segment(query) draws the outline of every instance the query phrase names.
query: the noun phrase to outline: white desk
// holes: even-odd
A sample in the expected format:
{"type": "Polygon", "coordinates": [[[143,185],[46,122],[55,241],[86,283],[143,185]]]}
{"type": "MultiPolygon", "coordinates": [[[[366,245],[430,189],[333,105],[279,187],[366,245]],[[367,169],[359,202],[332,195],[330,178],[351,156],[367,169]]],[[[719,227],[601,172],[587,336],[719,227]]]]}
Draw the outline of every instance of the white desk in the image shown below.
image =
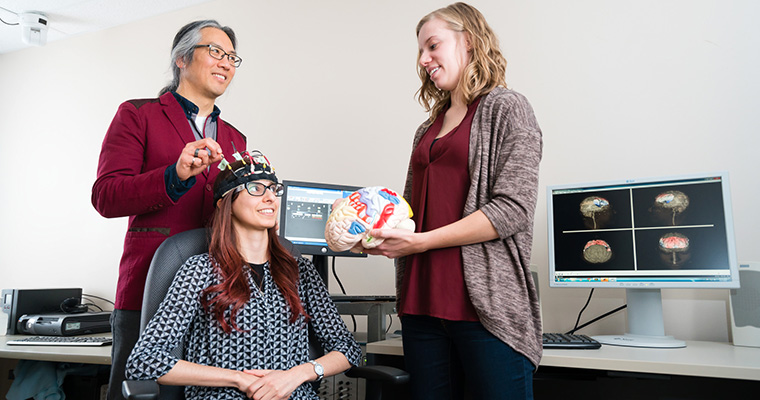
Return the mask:
{"type": "MultiPolygon", "coordinates": [[[[740,347],[725,343],[687,341],[687,347],[678,349],[658,349],[634,348],[606,345],[597,350],[569,350],[561,349],[545,350],[540,366],[544,366],[655,374],[676,375],[760,381],[760,348],[740,347]]],[[[403,351],[401,337],[367,344],[366,350],[368,354],[403,356],[403,351]]]]}
{"type": "MultiPolygon", "coordinates": [[[[29,346],[7,345],[7,341],[27,337],[23,335],[11,335],[9,336],[0,336],[0,358],[7,359],[20,359],[44,361],[68,362],[92,364],[111,365],[111,346],[29,346]]],[[[110,333],[91,335],[94,336],[110,336],[110,333]]]]}

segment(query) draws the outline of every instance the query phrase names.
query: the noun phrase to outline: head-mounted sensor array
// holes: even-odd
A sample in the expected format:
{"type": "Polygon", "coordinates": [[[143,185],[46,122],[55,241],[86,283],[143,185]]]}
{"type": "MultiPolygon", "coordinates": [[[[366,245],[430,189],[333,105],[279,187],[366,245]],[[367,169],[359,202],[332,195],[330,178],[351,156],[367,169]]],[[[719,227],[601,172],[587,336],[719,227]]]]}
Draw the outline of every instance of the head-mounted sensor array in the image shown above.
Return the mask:
{"type": "Polygon", "coordinates": [[[238,187],[252,181],[259,180],[269,180],[278,184],[278,179],[272,166],[266,157],[259,150],[252,150],[251,152],[245,151],[242,154],[236,151],[233,155],[236,161],[241,161],[243,165],[234,169],[226,159],[221,160],[218,167],[221,171],[228,169],[232,171],[232,174],[225,178],[223,182],[219,184],[214,193],[214,203],[238,187]]]}

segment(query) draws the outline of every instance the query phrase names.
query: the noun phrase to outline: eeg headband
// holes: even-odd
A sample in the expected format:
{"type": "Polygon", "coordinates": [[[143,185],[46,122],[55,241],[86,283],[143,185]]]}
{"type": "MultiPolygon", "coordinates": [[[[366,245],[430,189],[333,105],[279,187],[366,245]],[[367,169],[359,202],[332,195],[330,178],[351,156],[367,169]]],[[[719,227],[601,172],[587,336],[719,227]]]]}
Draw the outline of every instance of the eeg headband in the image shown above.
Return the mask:
{"type": "MultiPolygon", "coordinates": [[[[239,186],[251,181],[260,180],[269,180],[278,184],[278,179],[272,166],[266,157],[259,150],[253,150],[250,154],[246,151],[241,154],[236,151],[233,155],[236,161],[242,161],[244,165],[231,172],[233,173],[223,181],[214,192],[214,205],[220,199],[239,186]]],[[[222,159],[218,167],[221,170],[228,169],[233,170],[230,164],[226,159],[222,159]]]]}

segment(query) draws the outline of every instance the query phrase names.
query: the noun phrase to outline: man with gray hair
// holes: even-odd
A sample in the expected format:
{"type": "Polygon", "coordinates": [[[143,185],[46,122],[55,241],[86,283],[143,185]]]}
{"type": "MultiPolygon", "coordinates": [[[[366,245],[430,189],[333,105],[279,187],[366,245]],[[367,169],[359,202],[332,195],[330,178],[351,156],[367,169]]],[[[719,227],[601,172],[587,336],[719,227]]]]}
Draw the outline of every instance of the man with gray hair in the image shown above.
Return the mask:
{"type": "Polygon", "coordinates": [[[114,311],[111,318],[113,337],[112,360],[108,399],[122,399],[121,383],[125,378],[126,361],[139,335],[140,313],[146,276],[154,252],[167,237],[188,230],[205,226],[214,208],[212,187],[219,170],[209,166],[223,159],[223,154],[246,148],[246,137],[219,117],[220,111],[214,101],[225,92],[242,60],[236,53],[236,38],[232,29],[212,20],[192,22],[181,28],[174,38],[171,55],[172,82],[160,92],[158,98],[130,100],[121,104],[104,138],[91,199],[96,210],[106,218],[129,217],[123,252],[120,263],[114,311]]]}

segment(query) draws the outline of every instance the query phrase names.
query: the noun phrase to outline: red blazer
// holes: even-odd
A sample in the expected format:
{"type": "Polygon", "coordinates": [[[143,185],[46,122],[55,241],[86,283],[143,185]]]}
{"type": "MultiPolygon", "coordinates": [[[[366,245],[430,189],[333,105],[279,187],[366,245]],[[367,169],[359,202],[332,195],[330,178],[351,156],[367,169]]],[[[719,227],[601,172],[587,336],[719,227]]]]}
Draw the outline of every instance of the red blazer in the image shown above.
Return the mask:
{"type": "MultiPolygon", "coordinates": [[[[140,310],[147,272],[154,252],[167,237],[188,230],[205,226],[213,210],[213,182],[220,171],[216,164],[197,176],[195,185],[176,202],[167,195],[164,174],[167,167],[176,162],[185,144],[196,140],[184,111],[171,93],[167,93],[158,98],[126,101],[120,106],[106,134],[100,155],[96,180],[93,186],[91,201],[96,210],[106,218],[129,217],[123,253],[120,263],[115,305],[117,309],[140,310]]],[[[227,158],[233,154],[232,141],[239,151],[246,150],[246,138],[242,133],[219,118],[217,128],[217,140],[227,158]]]]}

